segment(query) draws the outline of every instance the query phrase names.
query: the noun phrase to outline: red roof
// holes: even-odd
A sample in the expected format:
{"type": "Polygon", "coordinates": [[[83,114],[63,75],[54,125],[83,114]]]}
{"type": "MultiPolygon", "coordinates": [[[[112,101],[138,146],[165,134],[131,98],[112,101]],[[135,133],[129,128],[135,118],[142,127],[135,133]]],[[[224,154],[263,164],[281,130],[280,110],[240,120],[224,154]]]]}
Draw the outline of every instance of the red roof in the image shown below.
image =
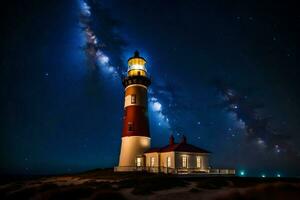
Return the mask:
{"type": "Polygon", "coordinates": [[[178,143],[170,144],[164,147],[160,148],[152,148],[146,151],[145,153],[160,152],[170,152],[174,151],[179,152],[188,152],[205,153],[212,153],[208,151],[197,147],[193,145],[185,143],[186,142],[180,142],[182,143],[178,143]]]}

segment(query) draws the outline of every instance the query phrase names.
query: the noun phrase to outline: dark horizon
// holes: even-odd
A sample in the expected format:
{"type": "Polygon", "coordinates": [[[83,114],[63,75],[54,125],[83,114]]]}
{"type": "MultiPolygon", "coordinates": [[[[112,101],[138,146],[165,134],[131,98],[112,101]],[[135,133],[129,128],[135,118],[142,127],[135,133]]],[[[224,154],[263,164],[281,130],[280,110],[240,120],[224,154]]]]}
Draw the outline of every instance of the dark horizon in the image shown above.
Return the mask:
{"type": "Polygon", "coordinates": [[[245,170],[246,176],[260,176],[264,174],[268,177],[277,175],[299,177],[300,158],[299,137],[300,126],[299,55],[300,16],[295,2],[262,0],[258,3],[251,1],[184,1],[176,0],[171,3],[159,1],[115,0],[83,0],[55,2],[43,2],[36,0],[24,1],[10,1],[2,4],[5,9],[1,34],[1,104],[3,108],[1,114],[1,160],[0,172],[4,174],[63,174],[116,166],[118,162],[122,126],[123,104],[123,88],[121,79],[127,68],[127,60],[137,49],[147,61],[147,69],[151,75],[152,83],[149,92],[149,103],[150,132],[152,139],[152,147],[165,146],[171,133],[177,141],[185,134],[189,143],[213,152],[211,159],[213,167],[235,167],[238,173],[245,170]]]}

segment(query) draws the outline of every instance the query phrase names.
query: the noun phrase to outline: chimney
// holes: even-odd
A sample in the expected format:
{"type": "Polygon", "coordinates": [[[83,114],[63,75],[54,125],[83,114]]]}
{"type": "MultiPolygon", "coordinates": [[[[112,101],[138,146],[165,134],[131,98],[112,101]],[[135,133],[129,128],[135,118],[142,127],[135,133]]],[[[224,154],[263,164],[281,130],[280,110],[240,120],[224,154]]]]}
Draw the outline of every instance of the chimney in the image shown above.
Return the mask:
{"type": "Polygon", "coordinates": [[[172,134],[171,135],[169,139],[169,143],[170,145],[174,145],[175,141],[174,143],[174,138],[172,134]]]}
{"type": "Polygon", "coordinates": [[[183,135],[181,143],[187,144],[185,143],[187,143],[187,139],[186,136],[183,135]]]}

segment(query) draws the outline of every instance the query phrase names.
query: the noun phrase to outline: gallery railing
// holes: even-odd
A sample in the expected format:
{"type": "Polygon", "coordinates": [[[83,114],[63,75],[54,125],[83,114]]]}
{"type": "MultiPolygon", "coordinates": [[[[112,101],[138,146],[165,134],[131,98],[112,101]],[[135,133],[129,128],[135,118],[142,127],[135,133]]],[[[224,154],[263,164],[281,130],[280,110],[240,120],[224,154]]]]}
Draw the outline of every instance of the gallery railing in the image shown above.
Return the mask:
{"type": "Polygon", "coordinates": [[[230,175],[234,175],[235,173],[235,169],[209,169],[193,168],[176,168],[177,173],[180,174],[209,174],[230,175]]]}
{"type": "Polygon", "coordinates": [[[227,174],[234,175],[235,173],[235,169],[209,169],[208,172],[210,174],[227,174]]]}
{"type": "Polygon", "coordinates": [[[199,168],[180,168],[162,167],[158,167],[138,166],[130,166],[128,167],[115,167],[115,171],[145,171],[155,173],[163,173],[182,174],[206,174],[225,175],[234,175],[235,173],[235,169],[204,169],[206,170],[199,168]]]}

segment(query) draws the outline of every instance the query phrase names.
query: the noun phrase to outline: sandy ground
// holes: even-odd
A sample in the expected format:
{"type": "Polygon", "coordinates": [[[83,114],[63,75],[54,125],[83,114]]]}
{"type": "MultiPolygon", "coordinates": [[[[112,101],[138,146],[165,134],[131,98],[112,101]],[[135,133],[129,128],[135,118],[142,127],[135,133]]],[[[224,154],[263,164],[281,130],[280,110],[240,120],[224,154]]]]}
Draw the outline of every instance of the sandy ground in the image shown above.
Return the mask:
{"type": "MultiPolygon", "coordinates": [[[[81,185],[90,181],[102,183],[109,183],[113,185],[115,183],[113,182],[118,182],[119,180],[101,179],[84,179],[77,177],[67,176],[63,176],[61,177],[57,177],[45,178],[36,180],[28,181],[24,182],[19,188],[15,190],[12,190],[8,193],[13,193],[18,192],[22,190],[32,188],[36,188],[46,184],[54,184],[58,186],[68,186],[81,185]]],[[[0,190],[11,187],[16,183],[12,182],[14,183],[3,184],[5,185],[0,185],[0,190]]]]}
{"type": "MultiPolygon", "coordinates": [[[[196,188],[196,182],[189,182],[188,186],[184,187],[176,187],[171,189],[160,191],[153,192],[153,194],[147,195],[136,195],[132,194],[133,188],[120,189],[119,191],[126,199],[133,200],[166,200],[173,199],[171,200],[188,199],[214,199],[216,191],[206,190],[200,190],[197,192],[190,192],[191,188],[196,188]]],[[[55,184],[61,186],[80,185],[90,181],[110,183],[112,184],[115,182],[117,183],[118,181],[107,180],[103,179],[83,179],[75,177],[54,177],[36,181],[30,181],[25,184],[20,188],[16,190],[11,191],[11,193],[34,187],[39,187],[44,184],[55,184]]],[[[1,189],[11,186],[11,184],[7,184],[0,186],[0,190],[1,189]]],[[[224,188],[223,190],[217,192],[223,192],[228,190],[224,188]]]]}
{"type": "MultiPolygon", "coordinates": [[[[248,195],[254,192],[262,193],[263,192],[270,192],[270,189],[264,189],[270,187],[270,183],[260,183],[256,185],[247,187],[235,187],[230,185],[216,189],[204,189],[197,186],[198,181],[187,181],[188,185],[181,187],[175,187],[171,189],[167,189],[153,192],[147,195],[136,195],[132,193],[133,188],[116,189],[115,192],[122,194],[122,196],[129,200],[197,200],[214,200],[220,197],[229,196],[237,193],[240,195],[248,195]]],[[[61,176],[57,177],[52,177],[26,181],[20,182],[14,182],[2,185],[0,185],[0,191],[4,191],[7,187],[8,194],[16,193],[25,189],[36,188],[46,185],[52,184],[63,187],[66,186],[78,186],[83,185],[90,182],[108,183],[114,188],[118,188],[118,184],[121,180],[87,178],[72,176],[61,176]],[[19,187],[13,187],[17,185],[19,187]]],[[[300,182],[296,183],[288,183],[288,192],[292,190],[293,194],[289,199],[299,199],[300,193],[300,182]],[[294,194],[296,194],[297,198],[294,198],[294,194]],[[299,193],[295,193],[295,189],[299,193]]],[[[276,193],[278,186],[282,188],[282,184],[286,184],[287,183],[275,182],[271,185],[276,193]]],[[[39,198],[30,198],[33,199],[41,199],[39,198]]],[[[278,199],[283,199],[279,197],[278,199]]]]}
{"type": "MultiPolygon", "coordinates": [[[[240,188],[234,188],[226,187],[219,189],[214,190],[202,189],[198,189],[198,191],[192,192],[191,191],[192,188],[197,189],[196,182],[190,182],[189,186],[183,187],[178,187],[167,190],[159,191],[152,193],[154,194],[143,196],[131,194],[132,189],[126,189],[121,191],[124,197],[131,200],[215,200],[221,197],[230,197],[227,199],[231,199],[230,195],[238,193],[247,196],[247,193],[251,192],[256,191],[258,187],[262,188],[267,186],[267,184],[260,184],[252,187],[240,188]]],[[[289,196],[286,198],[282,198],[278,195],[278,199],[287,199],[291,200],[295,199],[300,200],[299,192],[296,196],[289,196]]],[[[290,184],[294,187],[298,188],[300,193],[300,184],[290,184]]],[[[268,193],[264,199],[274,199],[272,198],[268,198],[268,193]]],[[[238,199],[244,199],[243,197],[238,199]]]]}

